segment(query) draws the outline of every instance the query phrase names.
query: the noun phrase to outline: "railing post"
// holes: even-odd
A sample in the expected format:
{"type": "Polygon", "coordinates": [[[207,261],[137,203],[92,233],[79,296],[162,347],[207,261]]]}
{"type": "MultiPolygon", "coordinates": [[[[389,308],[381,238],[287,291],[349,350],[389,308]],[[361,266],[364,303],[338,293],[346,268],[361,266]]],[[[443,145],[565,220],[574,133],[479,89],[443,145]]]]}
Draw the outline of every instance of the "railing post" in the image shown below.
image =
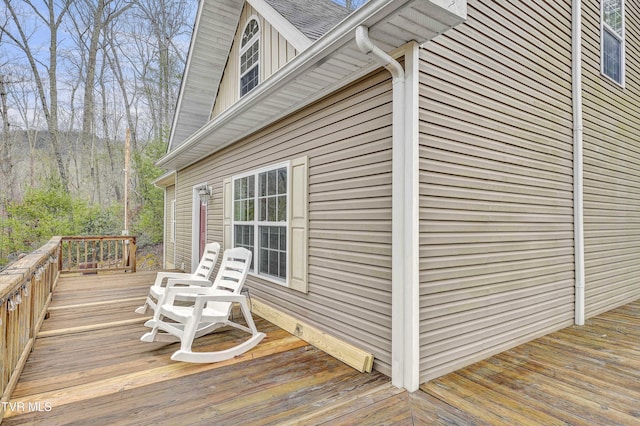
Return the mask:
{"type": "Polygon", "coordinates": [[[132,242],[132,272],[136,273],[137,267],[137,241],[136,237],[133,237],[132,242]]]}

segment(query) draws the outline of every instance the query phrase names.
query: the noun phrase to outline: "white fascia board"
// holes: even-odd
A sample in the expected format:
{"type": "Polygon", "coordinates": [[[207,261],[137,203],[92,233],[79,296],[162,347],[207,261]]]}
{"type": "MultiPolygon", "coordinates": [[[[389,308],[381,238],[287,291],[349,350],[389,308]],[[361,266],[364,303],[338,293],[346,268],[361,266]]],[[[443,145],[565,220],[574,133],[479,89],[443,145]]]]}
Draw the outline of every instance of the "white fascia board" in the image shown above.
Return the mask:
{"type": "Polygon", "coordinates": [[[264,0],[247,0],[247,2],[289,42],[299,53],[307,49],[313,42],[290,22],[286,19],[264,0]]]}
{"type": "Polygon", "coordinates": [[[467,19],[467,1],[445,0],[430,0],[430,2],[438,6],[443,9],[448,11],[458,16],[459,16],[465,20],[467,19]]]}
{"type": "MultiPolygon", "coordinates": [[[[409,0],[371,0],[350,15],[343,21],[312,44],[252,91],[214,119],[210,121],[195,132],[180,145],[159,160],[156,164],[161,167],[176,169],[181,169],[200,160],[190,159],[181,163],[177,163],[181,157],[188,151],[199,144],[202,139],[219,128],[231,122],[234,118],[250,109],[254,103],[259,103],[285,87],[292,81],[298,78],[303,78],[308,71],[345,45],[354,38],[355,30],[359,25],[364,25],[374,30],[377,23],[395,13],[403,7],[413,2],[409,0]]],[[[270,123],[256,123],[257,128],[248,128],[243,132],[215,147],[208,155],[233,143],[241,138],[258,130],[270,123]]],[[[276,113],[268,122],[272,122],[301,107],[299,103],[276,113]]],[[[360,71],[347,76],[349,81],[355,75],[362,76],[377,67],[371,63],[362,67],[360,71]]],[[[345,82],[337,80],[320,91],[324,94],[328,94],[327,89],[339,87],[345,82]]],[[[466,0],[453,0],[448,6],[462,3],[466,6],[466,0]]],[[[306,99],[305,105],[320,97],[313,96],[306,99]]],[[[435,3],[430,0],[426,3],[435,3]]]]}
{"type": "Polygon", "coordinates": [[[195,91],[199,91],[194,86],[194,81],[201,79],[204,73],[207,79],[205,90],[211,93],[210,101],[198,103],[197,107],[199,111],[206,110],[208,114],[199,118],[202,122],[201,126],[209,120],[211,111],[215,103],[219,85],[223,76],[222,71],[217,75],[212,75],[211,69],[222,70],[227,60],[230,51],[242,8],[241,4],[236,5],[235,0],[200,0],[186,62],[170,131],[167,155],[171,152],[177,142],[181,142],[187,135],[192,133],[194,129],[185,129],[185,125],[180,123],[193,105],[193,101],[188,97],[195,91]],[[229,36],[222,45],[226,52],[212,56],[214,62],[219,62],[216,66],[209,60],[203,65],[200,59],[205,55],[212,55],[209,43],[205,40],[215,34],[222,23],[233,26],[233,33],[229,32],[229,36]],[[229,16],[234,16],[235,22],[229,21],[229,16]],[[211,22],[211,16],[215,18],[211,22]],[[220,21],[215,23],[216,18],[220,21]]]}
{"type": "Polygon", "coordinates": [[[178,157],[217,127],[227,122],[237,114],[240,114],[252,104],[267,96],[272,92],[287,84],[287,82],[302,74],[317,62],[324,58],[354,37],[355,28],[360,25],[374,23],[393,12],[405,2],[398,0],[372,0],[352,14],[340,24],[316,41],[307,49],[299,54],[268,79],[221,114],[206,124],[181,144],[162,158],[158,160],[157,165],[162,167],[178,157]]]}
{"type": "Polygon", "coordinates": [[[184,73],[181,83],[177,102],[173,118],[169,137],[169,141],[167,149],[167,153],[171,152],[174,136],[176,130],[179,113],[181,109],[183,100],[183,96],[186,83],[188,80],[188,76],[191,62],[194,52],[196,43],[195,42],[195,37],[199,30],[202,14],[204,7],[205,0],[200,0],[198,8],[195,23],[190,44],[187,60],[185,64],[184,73]]]}
{"type": "Polygon", "coordinates": [[[153,185],[159,188],[165,188],[169,186],[175,185],[176,177],[176,172],[174,171],[170,171],[152,181],[153,185]]]}

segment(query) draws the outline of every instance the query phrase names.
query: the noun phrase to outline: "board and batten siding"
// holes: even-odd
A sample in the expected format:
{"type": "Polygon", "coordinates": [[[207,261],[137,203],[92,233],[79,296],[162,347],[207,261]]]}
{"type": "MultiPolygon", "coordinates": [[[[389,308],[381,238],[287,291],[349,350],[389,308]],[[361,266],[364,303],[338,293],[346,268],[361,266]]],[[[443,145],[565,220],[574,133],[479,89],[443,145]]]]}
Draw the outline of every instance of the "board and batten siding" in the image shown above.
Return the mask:
{"type": "Polygon", "coordinates": [[[259,132],[177,173],[178,215],[178,238],[177,263],[189,262],[191,246],[191,203],[193,186],[205,182],[213,187],[213,195],[208,205],[208,240],[223,242],[223,180],[238,174],[308,155],[309,192],[308,295],[252,276],[246,281],[253,296],[301,320],[373,354],[375,358],[374,369],[389,375],[391,358],[391,117],[391,84],[387,71],[380,71],[360,80],[259,132]]]}
{"type": "Polygon", "coordinates": [[[469,2],[468,21],[425,45],[420,55],[420,379],[424,382],[539,336],[572,324],[574,313],[574,254],[573,245],[571,63],[571,1],[498,2],[482,0],[469,2]]]}
{"type": "Polygon", "coordinates": [[[640,298],[640,70],[640,8],[637,2],[625,1],[626,49],[626,84],[624,88],[614,83],[600,73],[600,11],[599,2],[583,2],[583,80],[584,175],[585,276],[585,316],[588,318],[640,298]]]}
{"type": "Polygon", "coordinates": [[[226,67],[224,71],[212,113],[212,118],[217,116],[236,102],[239,98],[239,56],[240,42],[244,28],[251,17],[257,17],[260,25],[260,57],[259,70],[261,83],[297,55],[296,49],[267,21],[250,6],[247,2],[243,9],[226,67]]]}

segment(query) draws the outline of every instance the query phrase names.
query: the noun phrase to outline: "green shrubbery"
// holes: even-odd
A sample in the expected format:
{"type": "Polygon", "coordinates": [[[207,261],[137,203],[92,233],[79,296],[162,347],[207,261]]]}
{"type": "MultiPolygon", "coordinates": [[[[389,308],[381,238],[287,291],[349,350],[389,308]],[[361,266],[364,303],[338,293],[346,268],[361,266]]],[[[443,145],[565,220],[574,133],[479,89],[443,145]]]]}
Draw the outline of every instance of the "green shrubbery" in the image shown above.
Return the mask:
{"type": "Polygon", "coordinates": [[[161,243],[163,239],[164,197],[164,191],[154,186],[152,182],[161,175],[163,171],[155,166],[155,162],[166,153],[166,144],[162,141],[156,141],[148,144],[142,152],[135,153],[133,159],[138,177],[134,203],[138,207],[131,210],[131,235],[138,235],[138,247],[144,247],[145,245],[161,243]]]}
{"type": "MultiPolygon", "coordinates": [[[[5,206],[5,216],[0,215],[1,226],[0,233],[0,269],[19,254],[31,252],[41,246],[54,236],[67,236],[120,235],[124,225],[124,212],[122,204],[116,203],[107,206],[91,204],[86,200],[71,196],[59,179],[49,179],[38,187],[29,187],[20,201],[8,201],[5,206]]],[[[153,164],[165,151],[166,144],[161,141],[148,144],[146,149],[134,155],[136,184],[132,194],[129,220],[130,226],[129,234],[138,236],[138,248],[161,243],[163,236],[163,191],[153,185],[152,181],[163,172],[153,164]]]]}
{"type": "Polygon", "coordinates": [[[3,219],[2,234],[0,241],[0,248],[2,255],[0,264],[6,263],[12,255],[29,252],[41,246],[52,237],[58,235],[109,235],[118,234],[122,216],[117,205],[108,207],[90,205],[84,200],[74,199],[58,180],[49,180],[40,188],[29,187],[22,200],[18,202],[9,202],[6,207],[6,218],[3,219]]]}

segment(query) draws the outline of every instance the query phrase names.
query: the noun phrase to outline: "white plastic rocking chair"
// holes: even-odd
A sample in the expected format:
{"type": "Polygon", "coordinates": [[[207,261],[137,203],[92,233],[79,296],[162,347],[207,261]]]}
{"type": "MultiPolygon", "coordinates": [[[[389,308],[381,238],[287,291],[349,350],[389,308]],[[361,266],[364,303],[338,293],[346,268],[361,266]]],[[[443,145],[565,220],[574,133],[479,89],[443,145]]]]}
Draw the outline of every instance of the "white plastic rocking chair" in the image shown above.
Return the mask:
{"type": "Polygon", "coordinates": [[[144,304],[136,309],[135,312],[144,315],[149,307],[155,312],[158,302],[164,294],[166,288],[171,280],[172,287],[177,284],[184,286],[188,286],[209,287],[213,285],[210,279],[212,273],[215,267],[220,251],[220,243],[207,243],[205,247],[202,257],[195,272],[193,273],[167,272],[158,272],[154,283],[150,288],[147,298],[144,304]],[[165,280],[167,280],[166,286],[162,285],[165,280]]]}
{"type": "Polygon", "coordinates": [[[181,348],[172,355],[171,360],[198,363],[209,363],[227,360],[243,353],[256,346],[266,335],[258,331],[253,320],[244,295],[240,294],[251,263],[251,252],[243,248],[234,248],[226,250],[217,276],[212,287],[176,287],[170,283],[160,301],[152,319],[146,322],[145,326],[152,327],[152,331],[142,335],[141,340],[147,342],[181,340],[181,348]],[[193,352],[191,347],[194,339],[225,326],[231,326],[252,334],[249,339],[232,348],[211,352],[193,352]],[[234,303],[239,304],[248,327],[234,322],[230,320],[231,310],[234,303]],[[195,304],[190,306],[175,305],[176,296],[186,293],[195,297],[195,304]],[[159,330],[166,332],[158,334],[159,330]]]}

